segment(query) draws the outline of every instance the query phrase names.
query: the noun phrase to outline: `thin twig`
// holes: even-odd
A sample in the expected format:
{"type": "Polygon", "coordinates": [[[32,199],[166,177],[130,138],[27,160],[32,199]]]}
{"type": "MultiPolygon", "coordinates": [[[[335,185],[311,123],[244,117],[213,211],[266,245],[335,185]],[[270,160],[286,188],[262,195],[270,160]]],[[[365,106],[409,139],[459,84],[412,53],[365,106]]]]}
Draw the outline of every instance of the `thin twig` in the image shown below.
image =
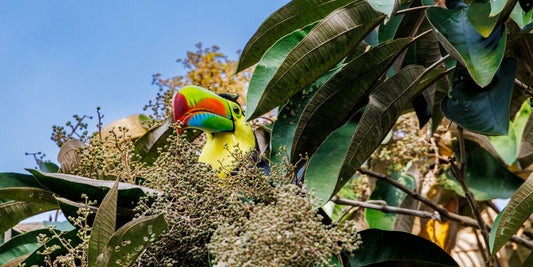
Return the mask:
{"type": "MultiPolygon", "coordinates": [[[[437,204],[414,191],[410,189],[388,176],[365,168],[360,168],[358,172],[368,175],[386,182],[392,185],[406,193],[410,196],[419,201],[425,204],[433,209],[439,213],[442,222],[446,222],[448,219],[454,221],[461,223],[463,226],[467,226],[474,227],[479,229],[479,225],[476,220],[469,217],[450,212],[437,204]]],[[[509,240],[513,242],[526,248],[533,249],[533,242],[517,236],[513,235],[509,240]]],[[[487,228],[490,229],[490,226],[487,225],[487,228]]]]}
{"type": "Polygon", "coordinates": [[[488,264],[488,265],[492,266],[492,261],[490,257],[490,251],[489,232],[486,225],[483,220],[481,216],[481,210],[479,206],[472,193],[467,186],[464,174],[466,159],[466,153],[464,139],[463,128],[460,126],[458,126],[458,132],[460,159],[460,166],[458,167],[452,163],[452,169],[456,169],[453,172],[463,191],[470,207],[480,227],[481,233],[483,237],[486,248],[484,258],[488,264]]]}
{"type": "Polygon", "coordinates": [[[425,211],[396,207],[385,204],[382,205],[366,202],[341,198],[338,196],[334,196],[331,201],[339,205],[347,205],[355,207],[360,207],[372,209],[381,211],[385,213],[389,213],[409,215],[418,217],[431,219],[441,221],[443,221],[438,213],[433,213],[425,211]]]}

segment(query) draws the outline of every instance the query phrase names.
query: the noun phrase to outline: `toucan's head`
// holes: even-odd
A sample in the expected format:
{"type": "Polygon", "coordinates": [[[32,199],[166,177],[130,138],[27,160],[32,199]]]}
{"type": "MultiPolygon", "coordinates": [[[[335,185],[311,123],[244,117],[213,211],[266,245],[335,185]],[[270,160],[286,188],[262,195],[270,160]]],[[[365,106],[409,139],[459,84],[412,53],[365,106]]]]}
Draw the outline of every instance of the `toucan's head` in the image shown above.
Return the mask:
{"type": "Polygon", "coordinates": [[[179,90],[173,99],[173,105],[174,121],[183,123],[182,128],[195,128],[209,133],[226,132],[231,132],[235,131],[236,121],[240,121],[244,116],[240,106],[237,102],[230,100],[229,98],[218,95],[206,89],[196,86],[185,86],[179,90]]]}

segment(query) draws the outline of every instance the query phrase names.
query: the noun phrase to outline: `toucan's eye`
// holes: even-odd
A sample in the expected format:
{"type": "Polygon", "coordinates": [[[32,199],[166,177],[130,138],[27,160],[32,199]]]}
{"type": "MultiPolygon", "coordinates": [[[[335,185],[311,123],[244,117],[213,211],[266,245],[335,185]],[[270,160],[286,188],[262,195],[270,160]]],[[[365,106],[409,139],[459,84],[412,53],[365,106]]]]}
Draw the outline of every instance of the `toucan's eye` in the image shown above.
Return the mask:
{"type": "Polygon", "coordinates": [[[239,109],[238,105],[234,105],[233,107],[233,111],[236,116],[240,117],[241,113],[240,108],[239,109]]]}

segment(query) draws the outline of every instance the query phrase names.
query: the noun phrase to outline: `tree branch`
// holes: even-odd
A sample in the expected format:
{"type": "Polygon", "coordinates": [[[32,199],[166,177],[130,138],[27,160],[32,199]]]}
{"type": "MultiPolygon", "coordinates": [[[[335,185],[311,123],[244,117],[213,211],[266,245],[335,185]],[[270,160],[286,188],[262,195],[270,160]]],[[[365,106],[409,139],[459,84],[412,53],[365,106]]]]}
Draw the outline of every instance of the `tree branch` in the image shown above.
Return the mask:
{"type": "Polygon", "coordinates": [[[489,265],[493,265],[492,264],[490,256],[490,252],[489,231],[481,216],[481,210],[479,206],[472,193],[467,186],[464,174],[466,159],[466,153],[464,139],[463,128],[458,125],[458,132],[460,159],[460,166],[458,167],[451,161],[452,172],[456,179],[459,183],[464,193],[468,203],[476,219],[482,234],[486,248],[484,255],[484,258],[489,265]]]}
{"type": "MultiPolygon", "coordinates": [[[[433,209],[439,213],[441,222],[445,222],[449,219],[460,223],[465,226],[468,226],[478,228],[480,227],[477,221],[469,217],[460,215],[459,214],[451,213],[444,208],[414,191],[410,189],[388,176],[365,168],[360,168],[358,172],[368,175],[386,182],[392,185],[406,193],[415,199],[425,204],[433,209]]],[[[517,236],[513,235],[510,239],[510,241],[530,249],[533,249],[533,242],[517,236]]],[[[486,225],[489,230],[490,226],[486,225]]]]}

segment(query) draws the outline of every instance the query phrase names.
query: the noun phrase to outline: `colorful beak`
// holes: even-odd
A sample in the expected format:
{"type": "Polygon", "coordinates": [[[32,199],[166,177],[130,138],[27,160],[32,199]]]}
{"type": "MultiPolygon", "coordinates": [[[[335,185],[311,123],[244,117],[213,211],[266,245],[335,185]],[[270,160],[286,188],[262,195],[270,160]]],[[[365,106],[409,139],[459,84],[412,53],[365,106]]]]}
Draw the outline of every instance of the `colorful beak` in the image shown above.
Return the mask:
{"type": "Polygon", "coordinates": [[[174,122],[180,121],[183,124],[182,129],[187,128],[196,128],[210,133],[230,131],[234,131],[234,122],[231,113],[230,106],[227,99],[225,99],[206,89],[195,86],[185,86],[173,97],[174,122]]]}

